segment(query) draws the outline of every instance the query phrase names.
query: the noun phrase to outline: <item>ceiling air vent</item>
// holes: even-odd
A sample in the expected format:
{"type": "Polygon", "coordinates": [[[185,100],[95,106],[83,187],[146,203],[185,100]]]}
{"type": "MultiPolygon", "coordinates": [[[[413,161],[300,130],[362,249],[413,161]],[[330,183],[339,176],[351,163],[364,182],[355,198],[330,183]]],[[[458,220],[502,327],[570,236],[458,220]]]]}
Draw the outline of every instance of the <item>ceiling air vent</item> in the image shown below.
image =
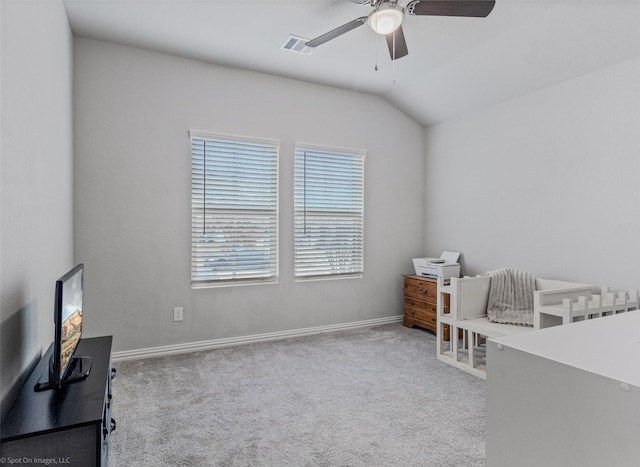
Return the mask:
{"type": "Polygon", "coordinates": [[[289,35],[281,47],[282,50],[287,50],[289,51],[306,55],[310,55],[314,50],[314,48],[305,46],[307,45],[304,44],[310,40],[297,36],[289,35]]]}

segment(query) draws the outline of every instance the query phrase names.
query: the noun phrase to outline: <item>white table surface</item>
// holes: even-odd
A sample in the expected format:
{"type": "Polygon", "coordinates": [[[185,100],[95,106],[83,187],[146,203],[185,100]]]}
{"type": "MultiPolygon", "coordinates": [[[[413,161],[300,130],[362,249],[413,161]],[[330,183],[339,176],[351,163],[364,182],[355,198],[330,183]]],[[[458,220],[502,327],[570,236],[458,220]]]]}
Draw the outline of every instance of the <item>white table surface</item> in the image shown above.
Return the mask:
{"type": "Polygon", "coordinates": [[[526,352],[596,374],[640,387],[640,310],[557,326],[520,334],[490,339],[494,342],[503,346],[526,352]]]}

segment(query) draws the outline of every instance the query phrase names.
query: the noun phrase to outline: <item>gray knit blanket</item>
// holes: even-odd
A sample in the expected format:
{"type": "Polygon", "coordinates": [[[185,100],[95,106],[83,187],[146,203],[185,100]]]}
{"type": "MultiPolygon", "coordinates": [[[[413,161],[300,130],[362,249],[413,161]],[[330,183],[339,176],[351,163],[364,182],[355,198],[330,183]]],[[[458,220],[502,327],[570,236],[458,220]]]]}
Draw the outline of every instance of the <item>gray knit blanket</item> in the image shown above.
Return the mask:
{"type": "Polygon", "coordinates": [[[487,317],[490,322],[533,327],[533,299],[535,287],[535,279],[532,274],[508,268],[502,268],[497,270],[487,272],[491,279],[487,311],[487,317]]]}

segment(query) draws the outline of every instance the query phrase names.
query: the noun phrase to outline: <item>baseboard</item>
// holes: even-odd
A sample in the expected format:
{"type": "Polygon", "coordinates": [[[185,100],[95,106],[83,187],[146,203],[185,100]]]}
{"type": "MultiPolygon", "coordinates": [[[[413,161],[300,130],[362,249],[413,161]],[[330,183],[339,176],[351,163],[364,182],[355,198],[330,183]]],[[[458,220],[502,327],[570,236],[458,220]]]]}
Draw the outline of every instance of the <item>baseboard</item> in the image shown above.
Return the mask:
{"type": "Polygon", "coordinates": [[[114,362],[129,360],[164,356],[218,348],[260,342],[278,340],[288,338],[305,336],[329,332],[388,324],[402,321],[402,315],[397,316],[374,319],[355,322],[338,324],[260,334],[187,343],[115,352],[111,355],[114,362]]]}

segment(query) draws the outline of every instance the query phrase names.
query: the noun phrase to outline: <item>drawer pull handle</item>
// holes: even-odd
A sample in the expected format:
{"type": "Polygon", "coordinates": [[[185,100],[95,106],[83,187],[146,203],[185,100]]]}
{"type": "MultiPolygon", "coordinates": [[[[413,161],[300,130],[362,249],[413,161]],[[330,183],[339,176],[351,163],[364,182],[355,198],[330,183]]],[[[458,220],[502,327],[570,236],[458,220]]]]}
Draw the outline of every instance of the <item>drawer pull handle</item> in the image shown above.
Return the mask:
{"type": "Polygon", "coordinates": [[[423,294],[427,294],[428,293],[428,289],[419,288],[419,292],[423,294]]]}

